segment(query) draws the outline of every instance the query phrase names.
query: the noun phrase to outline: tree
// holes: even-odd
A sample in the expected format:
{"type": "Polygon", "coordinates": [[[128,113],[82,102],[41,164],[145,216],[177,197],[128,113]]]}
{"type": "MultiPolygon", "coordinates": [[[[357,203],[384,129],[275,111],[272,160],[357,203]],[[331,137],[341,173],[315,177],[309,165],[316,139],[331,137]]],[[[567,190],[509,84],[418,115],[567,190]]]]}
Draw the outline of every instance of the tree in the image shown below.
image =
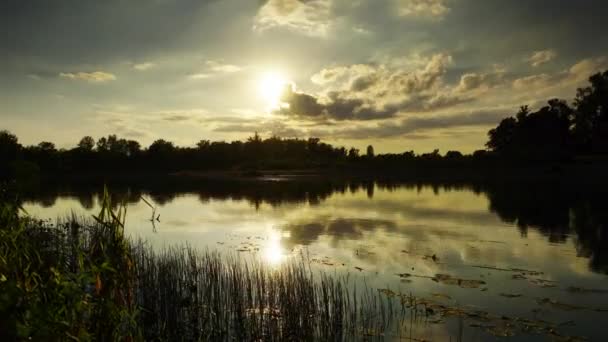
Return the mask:
{"type": "Polygon", "coordinates": [[[372,158],[375,156],[374,149],[372,145],[370,145],[367,147],[366,156],[371,159],[372,158]]]}
{"type": "Polygon", "coordinates": [[[197,148],[200,150],[204,150],[208,149],[210,145],[210,141],[208,140],[200,140],[197,144],[197,148]]]}
{"type": "Polygon", "coordinates": [[[173,143],[162,139],[158,139],[151,144],[148,149],[148,152],[153,155],[161,155],[159,156],[167,155],[171,153],[175,150],[175,147],[173,143]]]}
{"type": "Polygon", "coordinates": [[[18,139],[15,135],[8,131],[2,130],[0,133],[0,160],[11,160],[15,158],[17,153],[20,148],[18,141],[18,139]]]}
{"type": "Polygon", "coordinates": [[[141,147],[140,143],[134,140],[128,140],[126,144],[127,151],[127,155],[128,157],[132,157],[138,155],[141,151],[141,147]]]}
{"type": "Polygon", "coordinates": [[[97,151],[100,152],[107,152],[109,149],[109,147],[107,139],[104,136],[97,141],[97,151]]]}
{"type": "Polygon", "coordinates": [[[0,133],[0,179],[9,177],[10,171],[9,164],[16,159],[21,147],[18,142],[17,137],[13,134],[3,129],[0,133]]]}
{"type": "Polygon", "coordinates": [[[251,143],[255,143],[258,144],[262,142],[262,140],[257,131],[256,133],[255,131],[254,136],[248,138],[247,141],[247,142],[251,143]]]}
{"type": "Polygon", "coordinates": [[[455,160],[457,160],[463,158],[463,156],[461,152],[457,151],[448,151],[445,156],[446,159],[455,160]]]}
{"type": "Polygon", "coordinates": [[[78,149],[79,149],[84,152],[92,152],[95,146],[95,139],[90,136],[86,136],[82,138],[78,144],[78,149]]]}
{"type": "Polygon", "coordinates": [[[514,140],[515,132],[517,126],[517,122],[514,118],[510,117],[502,120],[496,128],[492,129],[488,132],[489,139],[486,145],[489,149],[499,153],[507,153],[514,148],[513,144],[514,140]]]}
{"type": "Polygon", "coordinates": [[[351,159],[357,159],[359,156],[359,150],[353,147],[352,146],[349,150],[348,154],[348,158],[351,159]]]}
{"type": "Polygon", "coordinates": [[[530,113],[530,110],[528,105],[523,105],[525,106],[521,106],[519,111],[516,115],[517,120],[518,122],[522,122],[525,121],[525,120],[530,113]]]}
{"type": "Polygon", "coordinates": [[[578,89],[576,98],[574,102],[575,109],[574,114],[574,135],[579,152],[608,152],[608,70],[601,73],[597,73],[589,78],[590,86],[578,89]]]}
{"type": "Polygon", "coordinates": [[[50,142],[42,141],[44,142],[40,142],[37,147],[41,152],[48,153],[52,153],[56,152],[55,144],[51,142],[50,142]]]}
{"type": "Polygon", "coordinates": [[[512,117],[503,119],[499,125],[488,132],[489,139],[486,146],[493,151],[504,156],[532,159],[558,159],[569,154],[571,141],[570,130],[573,111],[565,101],[557,99],[548,100],[548,105],[535,112],[530,112],[528,106],[523,106],[516,115],[517,119],[512,117]]]}

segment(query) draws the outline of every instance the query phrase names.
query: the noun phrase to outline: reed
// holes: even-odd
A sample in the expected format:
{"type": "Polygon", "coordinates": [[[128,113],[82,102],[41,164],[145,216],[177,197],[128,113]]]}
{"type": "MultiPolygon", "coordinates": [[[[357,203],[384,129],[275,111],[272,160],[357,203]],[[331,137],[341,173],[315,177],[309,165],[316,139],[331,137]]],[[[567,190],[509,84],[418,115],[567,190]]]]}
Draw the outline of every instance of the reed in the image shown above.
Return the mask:
{"type": "Polygon", "coordinates": [[[289,262],[277,269],[260,262],[246,262],[234,255],[208,250],[202,251],[186,246],[176,246],[159,251],[153,249],[144,241],[132,241],[124,236],[125,206],[115,206],[106,192],[100,214],[91,219],[71,217],[54,223],[29,218],[15,203],[3,200],[0,212],[0,328],[4,338],[44,340],[189,340],[214,340],[264,341],[307,340],[341,341],[381,336],[390,327],[394,315],[404,310],[394,308],[395,303],[371,289],[358,289],[345,278],[315,272],[305,257],[289,262]]]}

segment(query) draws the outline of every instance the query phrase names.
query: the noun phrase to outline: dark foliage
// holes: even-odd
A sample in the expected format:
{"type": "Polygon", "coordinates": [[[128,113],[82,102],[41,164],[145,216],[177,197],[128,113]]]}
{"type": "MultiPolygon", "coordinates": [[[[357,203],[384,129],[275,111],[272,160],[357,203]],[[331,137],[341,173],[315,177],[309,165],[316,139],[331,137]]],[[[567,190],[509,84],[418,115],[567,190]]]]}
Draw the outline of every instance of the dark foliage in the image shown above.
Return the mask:
{"type": "Polygon", "coordinates": [[[590,86],[578,89],[575,101],[571,106],[565,101],[557,99],[550,100],[547,105],[532,113],[527,105],[522,107],[515,118],[511,117],[505,119],[495,128],[489,131],[489,140],[486,145],[490,149],[502,157],[530,160],[561,160],[578,155],[608,154],[608,71],[591,76],[589,80],[590,86]]]}

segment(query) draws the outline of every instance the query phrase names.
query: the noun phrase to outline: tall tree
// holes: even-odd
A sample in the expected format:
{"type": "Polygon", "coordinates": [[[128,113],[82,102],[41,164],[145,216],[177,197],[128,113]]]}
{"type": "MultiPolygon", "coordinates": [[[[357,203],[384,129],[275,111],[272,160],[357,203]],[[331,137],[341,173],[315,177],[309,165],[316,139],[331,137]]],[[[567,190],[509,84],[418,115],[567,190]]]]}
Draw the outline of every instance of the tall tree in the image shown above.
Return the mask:
{"type": "Polygon", "coordinates": [[[372,158],[375,156],[374,149],[372,145],[369,145],[367,148],[366,152],[366,156],[371,159],[372,158]]]}
{"type": "Polygon", "coordinates": [[[604,153],[608,153],[608,70],[601,73],[597,73],[589,78],[590,86],[578,89],[576,98],[574,102],[575,107],[574,124],[574,134],[576,139],[577,147],[580,152],[604,153]]]}

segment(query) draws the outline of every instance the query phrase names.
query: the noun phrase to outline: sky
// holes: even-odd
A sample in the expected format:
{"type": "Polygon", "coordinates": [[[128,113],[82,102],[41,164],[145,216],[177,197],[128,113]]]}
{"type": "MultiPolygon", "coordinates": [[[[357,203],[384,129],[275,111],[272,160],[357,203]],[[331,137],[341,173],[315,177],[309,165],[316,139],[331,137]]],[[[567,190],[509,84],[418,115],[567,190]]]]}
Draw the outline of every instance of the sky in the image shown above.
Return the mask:
{"type": "Polygon", "coordinates": [[[608,69],[608,23],[604,18],[608,2],[589,0],[272,0],[3,0],[0,4],[0,127],[16,134],[24,145],[50,140],[63,148],[73,147],[85,134],[97,138],[110,134],[140,141],[144,147],[160,137],[182,146],[194,146],[199,140],[229,141],[247,138],[257,132],[264,137],[304,138],[315,137],[339,146],[364,148],[371,143],[377,152],[475,150],[484,148],[488,130],[526,104],[536,109],[555,96],[572,102],[577,87],[584,86],[590,74],[608,69]]]}

